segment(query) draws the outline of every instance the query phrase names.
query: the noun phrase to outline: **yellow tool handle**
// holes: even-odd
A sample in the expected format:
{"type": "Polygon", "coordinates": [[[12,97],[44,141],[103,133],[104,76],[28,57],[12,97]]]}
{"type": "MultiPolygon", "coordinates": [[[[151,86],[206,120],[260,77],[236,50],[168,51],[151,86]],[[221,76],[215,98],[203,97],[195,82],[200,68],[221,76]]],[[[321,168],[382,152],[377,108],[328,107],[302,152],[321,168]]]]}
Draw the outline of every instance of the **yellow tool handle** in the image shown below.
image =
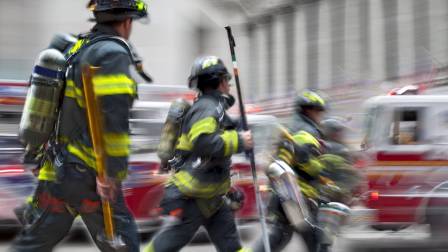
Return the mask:
{"type": "MultiPolygon", "coordinates": [[[[94,91],[92,78],[99,69],[99,67],[95,67],[88,65],[84,65],[82,68],[83,89],[85,98],[87,117],[89,125],[89,129],[96,161],[96,168],[100,181],[104,181],[107,176],[105,168],[104,151],[104,145],[102,135],[103,124],[98,102],[96,98],[94,91]]],[[[114,229],[112,219],[112,210],[109,201],[103,199],[102,204],[106,238],[111,241],[114,239],[114,229]]]]}
{"type": "Polygon", "coordinates": [[[284,138],[285,137],[288,140],[293,142],[294,144],[294,139],[292,135],[289,133],[287,129],[282,126],[277,127],[279,128],[280,132],[284,138]]]}

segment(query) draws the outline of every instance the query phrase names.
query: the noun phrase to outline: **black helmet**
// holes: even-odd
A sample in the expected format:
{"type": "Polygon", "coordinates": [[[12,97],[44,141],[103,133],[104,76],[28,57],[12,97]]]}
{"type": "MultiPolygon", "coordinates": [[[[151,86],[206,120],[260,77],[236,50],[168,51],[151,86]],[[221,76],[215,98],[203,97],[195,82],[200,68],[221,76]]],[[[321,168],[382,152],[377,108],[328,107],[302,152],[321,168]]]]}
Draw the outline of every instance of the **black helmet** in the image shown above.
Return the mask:
{"type": "Polygon", "coordinates": [[[121,21],[127,19],[127,18],[138,19],[147,17],[147,7],[146,3],[141,0],[90,0],[88,4],[88,8],[93,12],[95,18],[93,20],[100,23],[117,21],[121,21]]]}
{"type": "Polygon", "coordinates": [[[321,122],[320,124],[323,132],[326,137],[327,135],[327,137],[335,133],[341,132],[347,129],[347,127],[343,121],[339,119],[332,118],[330,119],[326,119],[322,121],[321,122]]]}
{"type": "Polygon", "coordinates": [[[205,84],[219,82],[221,78],[225,77],[229,80],[231,79],[231,75],[229,73],[222,60],[215,56],[206,56],[204,57],[200,57],[195,60],[192,67],[190,76],[188,78],[188,84],[189,88],[196,89],[205,84]]]}
{"type": "Polygon", "coordinates": [[[303,92],[296,99],[296,106],[299,112],[304,108],[316,108],[320,110],[326,110],[326,103],[324,99],[318,94],[313,91],[307,90],[303,92]]]}

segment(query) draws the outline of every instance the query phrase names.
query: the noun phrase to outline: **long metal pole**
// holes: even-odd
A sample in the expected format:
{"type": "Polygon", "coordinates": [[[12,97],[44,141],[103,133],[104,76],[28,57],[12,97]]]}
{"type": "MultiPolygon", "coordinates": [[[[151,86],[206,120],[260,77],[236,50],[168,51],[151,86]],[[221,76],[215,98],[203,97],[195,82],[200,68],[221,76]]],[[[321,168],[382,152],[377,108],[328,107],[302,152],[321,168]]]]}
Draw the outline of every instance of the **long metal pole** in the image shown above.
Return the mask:
{"type": "MultiPolygon", "coordinates": [[[[269,252],[271,251],[270,247],[267,227],[265,214],[258,183],[256,167],[254,153],[253,149],[246,151],[249,158],[250,162],[255,190],[256,202],[262,228],[262,233],[265,252],[269,252]]],[[[237,65],[236,56],[234,48],[236,45],[232,33],[230,25],[225,27],[227,32],[232,60],[235,79],[239,104],[239,108],[241,116],[242,122],[242,126],[245,131],[249,130],[244,105],[242,98],[242,94],[240,86],[239,77],[239,73],[237,65]]]]}

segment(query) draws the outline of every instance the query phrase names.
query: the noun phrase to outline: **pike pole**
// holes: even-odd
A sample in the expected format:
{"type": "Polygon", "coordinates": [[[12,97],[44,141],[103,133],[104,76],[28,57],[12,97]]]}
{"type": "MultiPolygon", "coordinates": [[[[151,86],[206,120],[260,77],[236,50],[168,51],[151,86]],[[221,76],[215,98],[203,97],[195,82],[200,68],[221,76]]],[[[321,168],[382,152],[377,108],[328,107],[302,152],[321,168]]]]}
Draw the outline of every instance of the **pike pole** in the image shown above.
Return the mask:
{"type": "MultiPolygon", "coordinates": [[[[253,147],[252,149],[246,152],[247,156],[249,157],[254,185],[255,189],[256,202],[262,228],[262,234],[265,252],[271,252],[266,221],[265,211],[261,197],[257,176],[256,166],[253,147]]],[[[236,46],[232,33],[230,25],[225,27],[227,32],[231,54],[236,85],[239,104],[239,108],[241,116],[243,130],[247,131],[249,129],[243,101],[242,96],[239,79],[239,73],[237,65],[235,50],[234,49],[236,46]]]]}
{"type": "MultiPolygon", "coordinates": [[[[102,137],[102,132],[103,126],[102,117],[100,113],[98,101],[94,93],[92,78],[99,69],[98,67],[93,67],[89,65],[84,65],[82,68],[82,77],[88,123],[96,162],[95,162],[99,179],[103,182],[107,176],[105,168],[104,145],[102,137]]],[[[114,228],[112,218],[112,211],[110,203],[108,200],[102,199],[102,206],[105,229],[105,236],[108,243],[112,245],[117,242],[114,232],[114,228]]]]}

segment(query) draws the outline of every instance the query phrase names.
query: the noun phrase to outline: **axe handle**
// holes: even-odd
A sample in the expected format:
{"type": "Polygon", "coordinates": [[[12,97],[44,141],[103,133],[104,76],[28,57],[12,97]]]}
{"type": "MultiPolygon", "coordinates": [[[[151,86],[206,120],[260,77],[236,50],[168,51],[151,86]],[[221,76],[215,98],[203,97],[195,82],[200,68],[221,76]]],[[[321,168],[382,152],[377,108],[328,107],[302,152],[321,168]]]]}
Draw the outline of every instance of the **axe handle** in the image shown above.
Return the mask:
{"type": "MultiPolygon", "coordinates": [[[[88,119],[89,129],[95,156],[96,169],[100,180],[103,181],[108,176],[105,169],[104,148],[104,144],[102,136],[103,123],[98,100],[94,92],[93,82],[92,80],[94,75],[100,68],[88,65],[84,65],[82,68],[83,89],[85,98],[87,118],[88,119]]],[[[114,228],[112,220],[112,210],[109,201],[102,199],[102,205],[106,238],[110,241],[114,241],[114,228]]]]}

